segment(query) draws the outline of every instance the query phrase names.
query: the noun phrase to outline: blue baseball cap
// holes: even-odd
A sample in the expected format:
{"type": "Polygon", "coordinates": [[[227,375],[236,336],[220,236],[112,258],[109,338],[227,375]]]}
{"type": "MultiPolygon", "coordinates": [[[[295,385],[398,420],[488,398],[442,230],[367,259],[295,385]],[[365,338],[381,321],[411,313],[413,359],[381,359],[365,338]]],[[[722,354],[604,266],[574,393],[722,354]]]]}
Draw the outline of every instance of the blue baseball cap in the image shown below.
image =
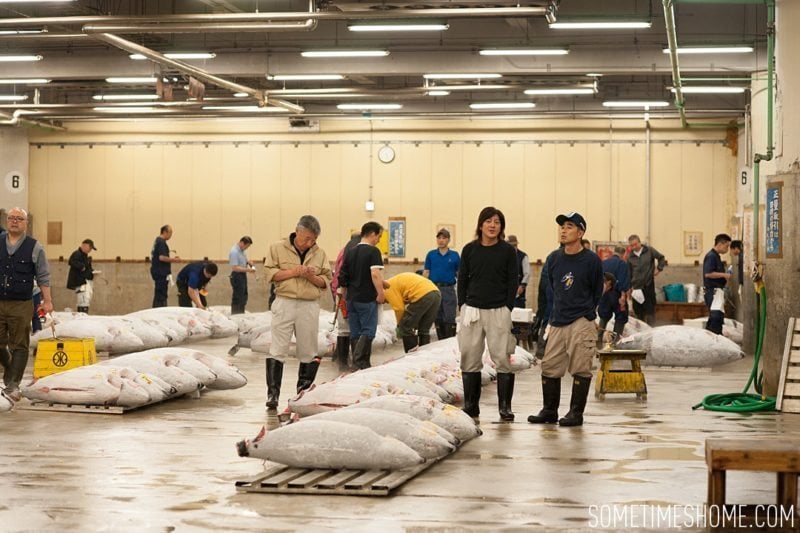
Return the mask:
{"type": "Polygon", "coordinates": [[[568,213],[559,215],[556,217],[556,221],[559,226],[563,224],[568,221],[573,223],[583,231],[586,232],[586,222],[582,215],[576,212],[570,212],[568,213]]]}

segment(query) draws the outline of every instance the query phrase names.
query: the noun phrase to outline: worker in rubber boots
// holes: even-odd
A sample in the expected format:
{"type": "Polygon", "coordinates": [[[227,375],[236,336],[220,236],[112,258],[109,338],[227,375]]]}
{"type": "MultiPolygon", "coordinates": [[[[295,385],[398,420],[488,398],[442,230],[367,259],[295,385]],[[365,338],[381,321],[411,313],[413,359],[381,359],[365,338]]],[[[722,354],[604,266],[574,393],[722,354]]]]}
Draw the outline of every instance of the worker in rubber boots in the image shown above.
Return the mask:
{"type": "Polygon", "coordinates": [[[300,362],[298,370],[297,392],[307,389],[313,384],[320,362],[318,355],[319,299],[331,281],[330,263],[325,253],[316,243],[321,231],[319,222],[313,215],[304,215],[299,220],[294,231],[285,239],[271,245],[265,263],[266,283],[274,282],[276,289],[276,297],[271,309],[273,314],[271,327],[272,339],[269,356],[266,360],[267,409],[277,409],[283,373],[284,360],[288,354],[293,333],[296,339],[296,355],[300,362]]]}
{"type": "Polygon", "coordinates": [[[601,260],[594,252],[583,247],[581,240],[586,231],[586,220],[578,213],[573,212],[557,216],[556,221],[560,228],[560,241],[563,247],[550,255],[547,260],[548,284],[553,288],[553,307],[550,318],[550,328],[545,353],[541,363],[542,379],[543,407],[539,414],[528,416],[528,422],[536,424],[557,423],[562,426],[579,426],[583,424],[583,417],[590,386],[597,331],[594,323],[597,307],[603,292],[604,276],[601,260]],[[561,389],[561,378],[568,371],[573,378],[570,408],[565,417],[558,418],[561,389]]]}
{"type": "Polygon", "coordinates": [[[513,247],[505,241],[505,217],[499,209],[490,206],[483,209],[479,215],[474,240],[463,247],[457,285],[458,304],[461,310],[461,325],[457,337],[461,358],[462,381],[464,388],[464,412],[474,418],[479,417],[480,409],[482,356],[486,345],[497,370],[497,390],[499,414],[502,421],[514,421],[514,414],[511,407],[515,378],[510,362],[510,355],[515,352],[516,340],[511,331],[512,326],[511,313],[519,282],[517,256],[513,247]]]}
{"type": "Polygon", "coordinates": [[[392,308],[396,315],[398,327],[398,334],[402,339],[404,349],[406,353],[419,346],[430,344],[430,330],[435,321],[443,297],[435,284],[421,275],[410,272],[394,275],[384,282],[385,300],[392,308]]]}

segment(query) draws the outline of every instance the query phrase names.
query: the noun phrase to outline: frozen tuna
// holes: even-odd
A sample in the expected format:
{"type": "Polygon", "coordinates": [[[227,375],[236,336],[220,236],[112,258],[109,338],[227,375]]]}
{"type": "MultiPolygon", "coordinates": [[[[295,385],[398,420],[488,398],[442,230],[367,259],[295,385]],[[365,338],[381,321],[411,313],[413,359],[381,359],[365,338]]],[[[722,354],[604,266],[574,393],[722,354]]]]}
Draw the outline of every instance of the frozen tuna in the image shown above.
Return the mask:
{"type": "Polygon", "coordinates": [[[77,368],[44,377],[21,389],[22,395],[32,400],[41,400],[55,403],[89,405],[113,405],[129,407],[141,406],[151,402],[150,392],[135,382],[139,373],[132,369],[121,367],[93,365],[77,368]]]}
{"type": "Polygon", "coordinates": [[[364,408],[356,409],[347,408],[315,415],[299,422],[301,424],[314,420],[327,420],[346,423],[369,428],[381,436],[394,438],[405,444],[425,459],[435,459],[443,457],[455,450],[457,441],[453,435],[430,423],[421,421],[409,415],[377,409],[364,408]]]}
{"type": "Polygon", "coordinates": [[[366,383],[353,381],[348,379],[340,378],[311,388],[302,392],[298,396],[289,399],[288,404],[289,410],[303,417],[319,413],[338,409],[372,397],[400,392],[397,388],[385,382],[373,381],[366,383]]]}
{"type": "Polygon", "coordinates": [[[0,391],[0,412],[5,412],[10,410],[14,407],[14,402],[4,391],[0,391]]]}
{"type": "Polygon", "coordinates": [[[403,443],[393,438],[381,436],[367,427],[326,420],[316,420],[310,419],[301,423],[291,424],[269,432],[264,428],[254,440],[242,440],[236,445],[239,456],[263,459],[298,468],[363,469],[399,469],[414,466],[425,461],[420,455],[403,443]]]}
{"type": "Polygon", "coordinates": [[[355,404],[346,409],[357,409],[364,408],[385,410],[409,415],[423,421],[429,421],[444,429],[462,442],[469,440],[481,434],[481,430],[475,423],[472,418],[460,409],[429,398],[410,395],[385,395],[369,399],[355,404]]]}
{"type": "Polygon", "coordinates": [[[703,329],[686,326],[662,326],[624,338],[617,343],[617,349],[640,349],[648,352],[645,364],[660,366],[677,366],[704,367],[722,365],[742,358],[743,354],[740,347],[731,340],[703,329]]]}
{"type": "Polygon", "coordinates": [[[178,396],[198,391],[203,385],[196,377],[177,366],[181,357],[166,354],[162,354],[146,351],[117,357],[112,360],[102,361],[97,365],[106,366],[127,366],[140,372],[159,377],[171,386],[170,395],[178,396]]]}

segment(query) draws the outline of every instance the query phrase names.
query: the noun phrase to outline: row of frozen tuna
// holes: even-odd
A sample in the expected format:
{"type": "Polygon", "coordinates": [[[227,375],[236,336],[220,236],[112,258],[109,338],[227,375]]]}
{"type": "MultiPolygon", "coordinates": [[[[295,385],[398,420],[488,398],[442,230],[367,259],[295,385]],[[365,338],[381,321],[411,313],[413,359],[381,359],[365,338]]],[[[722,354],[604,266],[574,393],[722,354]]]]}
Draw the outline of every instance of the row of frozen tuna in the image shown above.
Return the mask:
{"type": "MultiPolygon", "coordinates": [[[[268,311],[259,313],[250,313],[230,316],[231,320],[238,325],[238,337],[237,344],[232,348],[230,353],[235,353],[240,348],[250,348],[253,352],[264,353],[269,353],[272,340],[271,324],[272,320],[272,313],[268,311]]],[[[334,313],[320,310],[317,340],[319,356],[331,355],[335,347],[337,334],[334,322],[334,313]]],[[[396,322],[394,313],[388,312],[381,312],[378,326],[373,343],[373,348],[383,348],[396,342],[396,322]]],[[[293,342],[288,355],[295,355],[293,342]]]]}
{"type": "Polygon", "coordinates": [[[256,438],[242,440],[236,445],[239,455],[262,459],[300,468],[360,469],[397,469],[411,467],[426,461],[439,459],[455,450],[460,443],[480,435],[481,431],[470,417],[457,408],[431,398],[412,395],[394,396],[374,397],[338,410],[323,412],[268,432],[263,428],[256,438]]]}
{"type": "Polygon", "coordinates": [[[77,368],[50,375],[39,379],[21,389],[22,395],[31,400],[40,400],[55,403],[85,405],[109,405],[127,407],[137,407],[189,394],[196,394],[204,387],[211,389],[233,389],[243,387],[247,382],[246,378],[235,366],[220,358],[200,351],[182,348],[161,348],[126,355],[96,364],[77,368]]]}
{"type": "Polygon", "coordinates": [[[673,325],[657,327],[631,335],[620,340],[616,345],[616,349],[634,349],[647,351],[647,357],[644,364],[658,366],[710,367],[729,363],[740,359],[744,356],[740,346],[731,340],[721,335],[717,335],[709,331],[694,327],[673,325]]]}
{"type": "MultiPolygon", "coordinates": [[[[459,361],[460,357],[456,339],[450,338],[423,346],[405,356],[378,366],[341,376],[333,380],[316,386],[289,400],[289,410],[302,417],[347,406],[372,397],[395,394],[411,394],[438,400],[447,403],[459,402],[464,398],[459,361]]],[[[515,353],[511,356],[512,368],[516,371],[527,369],[534,363],[535,357],[520,347],[516,347],[515,353]]],[[[488,353],[484,353],[484,366],[482,372],[483,384],[488,383],[495,375],[495,370],[491,365],[488,353]]]]}
{"type": "MultiPolygon", "coordinates": [[[[364,469],[398,469],[441,458],[454,450],[459,444],[481,434],[473,420],[459,409],[446,404],[463,400],[463,389],[459,365],[459,354],[456,340],[451,338],[424,346],[399,359],[374,367],[346,375],[314,387],[289,400],[289,409],[300,421],[269,432],[263,429],[255,439],[238,442],[238,454],[303,468],[364,469]]],[[[518,347],[511,358],[515,372],[529,368],[536,360],[530,353],[518,347]]],[[[495,372],[486,353],[484,356],[483,382],[489,382],[495,372]]]]}
{"type": "MultiPolygon", "coordinates": [[[[116,354],[177,345],[188,342],[211,338],[220,338],[232,336],[238,333],[237,323],[220,313],[206,311],[194,308],[171,307],[144,310],[120,316],[102,316],[63,312],[54,313],[53,323],[58,337],[86,338],[94,338],[96,350],[116,354]]],[[[30,341],[34,347],[40,340],[53,338],[51,327],[46,327],[41,331],[36,333],[30,341]]]]}
{"type": "MultiPolygon", "coordinates": [[[[729,339],[738,344],[741,344],[743,340],[743,324],[733,319],[725,319],[723,325],[722,336],[729,339]]],[[[625,326],[623,332],[623,337],[627,337],[635,334],[644,332],[653,329],[647,323],[631,316],[625,326]]],[[[698,328],[705,328],[707,317],[692,319],[683,319],[683,325],[698,328]]],[[[606,326],[606,330],[613,330],[614,326],[614,318],[612,317],[606,326]]],[[[599,325],[599,317],[597,321],[599,325]]]]}

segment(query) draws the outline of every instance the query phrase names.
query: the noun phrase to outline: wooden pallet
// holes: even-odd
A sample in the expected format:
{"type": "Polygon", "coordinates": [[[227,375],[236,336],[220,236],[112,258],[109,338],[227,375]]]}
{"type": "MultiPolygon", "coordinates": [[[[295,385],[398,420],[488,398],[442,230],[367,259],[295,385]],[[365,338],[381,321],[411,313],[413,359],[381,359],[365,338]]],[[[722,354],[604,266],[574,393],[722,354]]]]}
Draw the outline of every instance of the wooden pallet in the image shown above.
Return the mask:
{"type": "Polygon", "coordinates": [[[236,491],[246,492],[293,494],[322,494],[364,496],[388,496],[392,491],[438,461],[431,461],[411,468],[392,471],[388,470],[348,470],[295,468],[283,465],[274,465],[253,478],[235,482],[236,491]]]}
{"type": "Polygon", "coordinates": [[[800,413],[800,324],[796,318],[791,317],[788,322],[784,353],[782,361],[776,406],[776,410],[793,413],[800,413]]]}
{"type": "Polygon", "coordinates": [[[138,408],[135,407],[108,406],[96,405],[61,404],[43,401],[22,401],[15,404],[15,409],[20,410],[40,411],[63,412],[90,414],[113,414],[118,415],[138,408]]]}

